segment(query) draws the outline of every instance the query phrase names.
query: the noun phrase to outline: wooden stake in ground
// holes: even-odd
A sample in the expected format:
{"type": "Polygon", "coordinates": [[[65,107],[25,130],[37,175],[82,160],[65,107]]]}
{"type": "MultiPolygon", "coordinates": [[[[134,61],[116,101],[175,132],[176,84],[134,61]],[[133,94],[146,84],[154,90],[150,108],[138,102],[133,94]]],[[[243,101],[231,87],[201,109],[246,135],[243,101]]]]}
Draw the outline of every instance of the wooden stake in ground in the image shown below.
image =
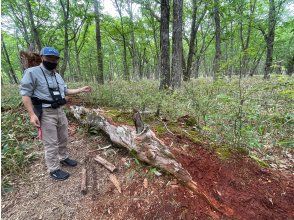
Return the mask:
{"type": "Polygon", "coordinates": [[[81,179],[81,192],[84,196],[87,192],[87,172],[86,168],[82,168],[81,179]]]}
{"type": "Polygon", "coordinates": [[[151,165],[159,168],[175,176],[181,183],[189,188],[200,197],[204,199],[213,209],[225,215],[232,215],[233,211],[228,207],[224,206],[201,190],[199,188],[196,182],[193,181],[191,176],[175,158],[166,145],[161,140],[157,138],[154,132],[146,126],[142,129],[136,129],[133,127],[115,124],[112,120],[106,117],[101,110],[91,110],[83,107],[75,106],[71,106],[71,113],[82,123],[98,127],[108,135],[113,143],[126,148],[130,151],[135,153],[138,158],[139,159],[151,165]]]}
{"type": "Polygon", "coordinates": [[[111,172],[113,172],[116,168],[115,166],[103,158],[97,155],[94,159],[96,161],[105,167],[111,172]]]}

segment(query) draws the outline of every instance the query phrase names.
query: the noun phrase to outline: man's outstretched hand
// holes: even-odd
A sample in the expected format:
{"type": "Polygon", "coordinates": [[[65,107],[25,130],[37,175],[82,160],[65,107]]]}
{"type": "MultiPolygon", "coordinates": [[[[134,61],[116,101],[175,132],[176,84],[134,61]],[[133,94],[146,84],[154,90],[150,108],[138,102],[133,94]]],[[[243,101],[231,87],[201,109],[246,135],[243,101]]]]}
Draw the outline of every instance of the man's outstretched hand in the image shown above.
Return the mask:
{"type": "Polygon", "coordinates": [[[88,93],[92,91],[92,88],[89,86],[83,86],[85,87],[81,87],[76,89],[68,89],[67,91],[67,95],[73,95],[81,93],[88,93]]]}
{"type": "Polygon", "coordinates": [[[92,91],[92,88],[90,86],[86,86],[81,88],[81,92],[88,93],[92,91]]]}

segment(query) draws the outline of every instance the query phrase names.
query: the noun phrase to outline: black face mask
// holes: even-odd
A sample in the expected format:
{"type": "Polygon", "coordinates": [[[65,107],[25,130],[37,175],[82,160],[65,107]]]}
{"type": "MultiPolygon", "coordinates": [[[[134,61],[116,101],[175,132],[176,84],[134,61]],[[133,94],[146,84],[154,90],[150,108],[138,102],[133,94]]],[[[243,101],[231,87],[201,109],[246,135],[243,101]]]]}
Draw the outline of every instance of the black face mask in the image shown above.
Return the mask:
{"type": "Polygon", "coordinates": [[[47,62],[49,61],[44,61],[42,62],[45,68],[50,71],[56,68],[57,67],[57,63],[47,62]]]}

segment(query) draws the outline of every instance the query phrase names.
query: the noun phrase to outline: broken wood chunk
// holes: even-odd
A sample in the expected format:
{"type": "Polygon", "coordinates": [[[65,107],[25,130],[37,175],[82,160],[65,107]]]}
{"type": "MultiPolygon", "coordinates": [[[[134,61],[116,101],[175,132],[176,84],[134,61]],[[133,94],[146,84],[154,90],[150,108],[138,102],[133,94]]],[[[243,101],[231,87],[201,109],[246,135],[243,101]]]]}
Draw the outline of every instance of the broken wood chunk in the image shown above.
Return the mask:
{"type": "Polygon", "coordinates": [[[111,181],[117,189],[120,194],[121,192],[121,190],[120,183],[114,174],[110,174],[109,177],[111,181]]]}
{"type": "Polygon", "coordinates": [[[144,188],[147,189],[148,187],[148,180],[145,178],[143,182],[144,188]]]}
{"type": "Polygon", "coordinates": [[[137,134],[141,133],[144,129],[144,124],[141,117],[140,112],[136,109],[134,107],[133,112],[133,118],[132,116],[135,125],[137,134]]]}
{"type": "Polygon", "coordinates": [[[87,192],[87,172],[86,168],[82,168],[81,181],[81,192],[84,196],[87,192]]]}
{"type": "Polygon", "coordinates": [[[103,158],[97,155],[94,159],[96,161],[105,167],[111,172],[113,172],[116,168],[115,166],[103,158]]]}

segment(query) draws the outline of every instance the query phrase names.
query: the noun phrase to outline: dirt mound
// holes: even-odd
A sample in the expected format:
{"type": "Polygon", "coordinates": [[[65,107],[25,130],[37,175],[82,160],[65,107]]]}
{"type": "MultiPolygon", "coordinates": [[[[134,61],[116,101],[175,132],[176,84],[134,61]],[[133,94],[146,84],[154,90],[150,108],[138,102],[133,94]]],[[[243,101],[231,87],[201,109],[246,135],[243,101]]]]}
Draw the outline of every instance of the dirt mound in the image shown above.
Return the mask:
{"type": "Polygon", "coordinates": [[[136,174],[130,182],[125,180],[135,165],[126,170],[121,170],[120,175],[122,183],[122,194],[118,193],[112,185],[101,198],[90,202],[92,212],[91,216],[98,216],[102,214],[103,218],[118,219],[294,219],[294,208],[293,203],[294,199],[293,176],[288,175],[284,175],[275,171],[260,168],[257,164],[246,156],[238,155],[234,155],[228,160],[220,160],[211,148],[204,146],[197,145],[187,139],[165,134],[164,142],[169,146],[174,142],[172,151],[185,168],[189,171],[195,181],[199,183],[199,187],[217,200],[234,210],[234,215],[229,217],[213,211],[205,201],[181,185],[171,176],[166,174],[160,177],[154,177],[148,180],[148,187],[144,188],[144,181],[148,168],[144,168],[136,174]]]}
{"type": "MultiPolygon", "coordinates": [[[[195,181],[209,194],[233,209],[236,218],[245,219],[287,219],[294,218],[294,188],[293,181],[294,179],[292,175],[284,175],[275,171],[261,168],[251,159],[246,156],[235,154],[228,160],[223,161],[218,158],[214,151],[202,146],[197,145],[186,139],[172,138],[164,138],[167,145],[174,140],[175,146],[184,145],[189,145],[185,153],[183,150],[173,149],[173,152],[182,164],[190,173],[195,181]]],[[[189,216],[194,215],[195,209],[202,210],[198,198],[192,196],[181,192],[176,192],[175,200],[187,205],[187,210],[186,214],[189,216]]]]}

